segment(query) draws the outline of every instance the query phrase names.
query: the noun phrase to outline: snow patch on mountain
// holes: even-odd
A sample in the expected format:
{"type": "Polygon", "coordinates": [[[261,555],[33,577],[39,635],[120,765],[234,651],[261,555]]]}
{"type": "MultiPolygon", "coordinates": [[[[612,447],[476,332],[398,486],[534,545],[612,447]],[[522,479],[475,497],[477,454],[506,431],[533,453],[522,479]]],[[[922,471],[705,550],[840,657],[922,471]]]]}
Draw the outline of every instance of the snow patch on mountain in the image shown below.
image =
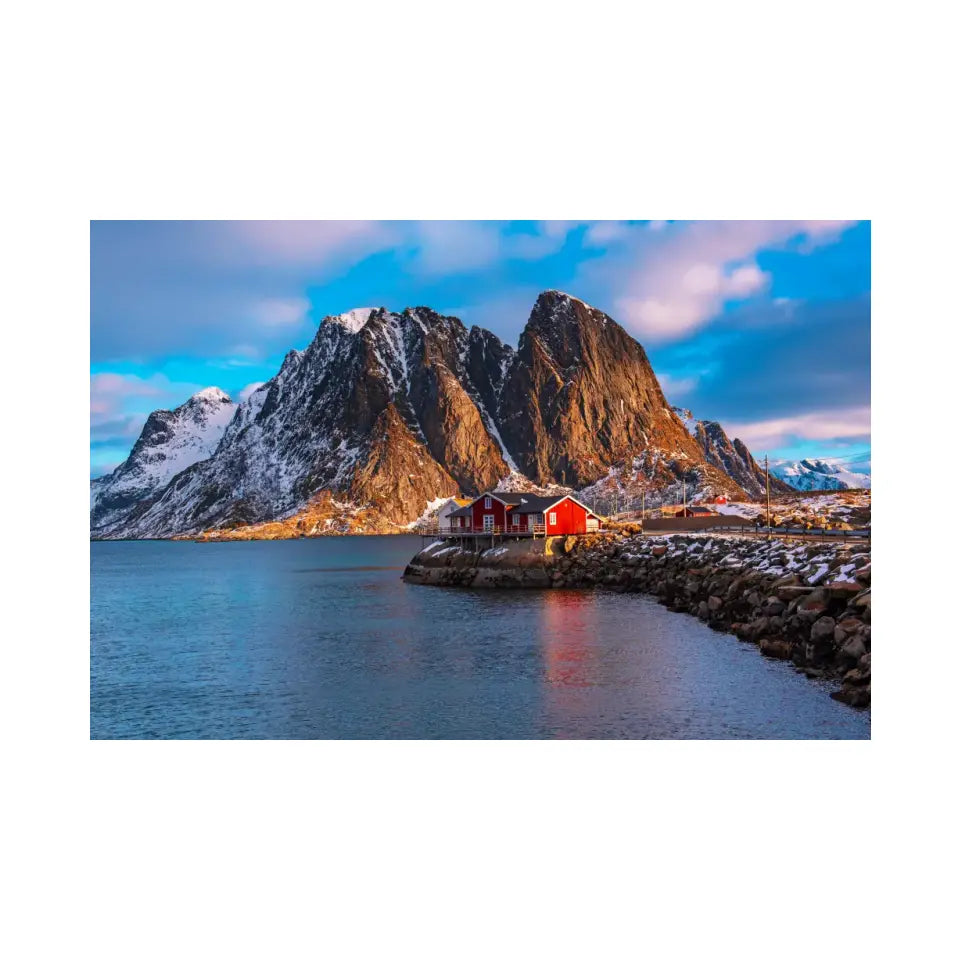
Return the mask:
{"type": "Polygon", "coordinates": [[[158,410],[150,414],[128,459],[111,473],[91,481],[91,511],[97,510],[91,521],[93,526],[109,522],[121,511],[132,503],[149,498],[164,487],[176,476],[189,467],[212,456],[238,408],[226,393],[216,387],[208,387],[198,392],[174,411],[158,410]]]}
{"type": "Polygon", "coordinates": [[[356,308],[336,316],[328,317],[326,322],[337,324],[352,334],[357,334],[365,327],[371,315],[377,308],[356,308]]]}
{"type": "Polygon", "coordinates": [[[870,458],[868,453],[849,460],[839,457],[809,458],[797,461],[782,460],[771,462],[771,472],[796,490],[837,490],[867,488],[871,487],[870,458]]]}

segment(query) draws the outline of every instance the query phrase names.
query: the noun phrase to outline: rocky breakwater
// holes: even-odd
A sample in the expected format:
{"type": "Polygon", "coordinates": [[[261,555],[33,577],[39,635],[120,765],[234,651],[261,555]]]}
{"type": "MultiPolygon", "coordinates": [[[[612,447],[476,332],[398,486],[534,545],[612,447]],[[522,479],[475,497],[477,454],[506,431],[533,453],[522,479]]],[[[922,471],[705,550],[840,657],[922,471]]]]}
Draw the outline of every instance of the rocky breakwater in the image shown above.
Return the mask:
{"type": "Polygon", "coordinates": [[[452,541],[434,542],[414,557],[403,575],[408,582],[445,586],[496,587],[605,588],[621,592],[650,593],[670,609],[695,615],[713,628],[735,634],[742,641],[756,644],[765,656],[790,661],[809,677],[838,679],[842,686],[831,696],[854,707],[869,706],[871,693],[871,559],[868,545],[841,543],[823,544],[701,534],[654,537],[627,533],[611,537],[562,537],[506,543],[485,549],[465,548],[452,541]]]}
{"type": "Polygon", "coordinates": [[[456,541],[435,541],[419,552],[406,567],[403,577],[407,582],[441,586],[524,588],[544,588],[553,585],[561,559],[565,557],[566,537],[507,541],[488,547],[470,544],[462,546],[456,541]]]}
{"type": "Polygon", "coordinates": [[[671,609],[695,615],[715,629],[732,632],[742,641],[757,644],[763,655],[792,662],[808,676],[839,679],[842,687],[831,696],[854,707],[868,706],[871,694],[871,623],[870,554],[868,545],[798,543],[772,539],[674,535],[670,537],[630,536],[605,544],[575,545],[558,565],[551,584],[555,587],[605,586],[617,590],[650,593],[671,609]]]}

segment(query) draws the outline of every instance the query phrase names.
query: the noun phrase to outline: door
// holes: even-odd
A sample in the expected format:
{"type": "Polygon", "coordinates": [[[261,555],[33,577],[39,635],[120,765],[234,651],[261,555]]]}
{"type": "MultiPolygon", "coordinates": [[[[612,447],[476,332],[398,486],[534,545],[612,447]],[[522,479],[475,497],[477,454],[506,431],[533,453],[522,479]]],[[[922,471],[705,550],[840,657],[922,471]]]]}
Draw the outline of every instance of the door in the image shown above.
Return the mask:
{"type": "Polygon", "coordinates": [[[483,529],[485,533],[492,532],[494,527],[494,515],[490,514],[484,514],[483,519],[483,529]]]}

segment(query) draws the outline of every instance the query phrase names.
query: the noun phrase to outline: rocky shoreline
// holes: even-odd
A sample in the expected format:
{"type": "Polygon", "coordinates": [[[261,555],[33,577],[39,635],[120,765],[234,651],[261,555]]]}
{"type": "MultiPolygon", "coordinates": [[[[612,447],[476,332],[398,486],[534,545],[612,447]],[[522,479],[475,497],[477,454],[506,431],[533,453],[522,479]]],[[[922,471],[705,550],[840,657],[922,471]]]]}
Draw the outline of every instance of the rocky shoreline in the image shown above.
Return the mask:
{"type": "Polygon", "coordinates": [[[715,629],[735,634],[739,640],[756,644],[765,656],[789,661],[810,677],[839,679],[841,688],[830,695],[853,707],[869,707],[871,694],[871,631],[870,548],[868,544],[791,542],[777,539],[707,535],[650,536],[627,534],[611,537],[586,536],[509,541],[484,550],[461,546],[454,541],[437,541],[420,551],[405,569],[405,581],[439,586],[572,589],[597,587],[652,595],[671,610],[693,614],[715,629]]]}

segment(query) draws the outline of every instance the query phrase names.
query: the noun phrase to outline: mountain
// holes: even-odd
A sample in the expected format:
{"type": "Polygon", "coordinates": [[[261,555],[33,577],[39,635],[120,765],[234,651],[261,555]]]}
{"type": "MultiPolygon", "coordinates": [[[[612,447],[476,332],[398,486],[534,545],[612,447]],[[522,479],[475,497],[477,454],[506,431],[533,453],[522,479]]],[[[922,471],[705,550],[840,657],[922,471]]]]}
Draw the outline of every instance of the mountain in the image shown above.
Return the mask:
{"type": "Polygon", "coordinates": [[[771,470],[794,490],[836,490],[866,488],[871,487],[870,456],[868,452],[852,459],[832,458],[806,459],[798,461],[779,461],[771,465],[771,470]]]}
{"type": "MultiPolygon", "coordinates": [[[[364,528],[398,529],[420,517],[429,501],[463,492],[474,493],[506,483],[514,488],[561,484],[580,489],[622,470],[647,479],[652,489],[685,480],[692,487],[745,496],[740,483],[709,457],[667,403],[642,347],[607,315],[566,294],[550,290],[539,296],[515,350],[485,330],[421,306],[394,313],[382,308],[364,308],[325,318],[307,349],[289,352],[277,374],[237,406],[221,438],[174,473],[105,508],[106,480],[91,514],[94,537],[156,537],[276,521],[292,524],[300,533],[349,527],[362,514],[364,528]]],[[[112,476],[134,469],[138,447],[112,476]]],[[[148,425],[179,414],[153,414],[148,425]]]]}
{"type": "MultiPolygon", "coordinates": [[[[689,410],[674,407],[675,411],[697,443],[707,461],[732,478],[752,497],[761,497],[766,491],[766,479],[764,470],[753,457],[744,443],[736,437],[732,442],[718,421],[696,420],[689,410]]],[[[771,465],[770,476],[770,493],[786,493],[792,488],[776,475],[771,465]]]]}
{"type": "Polygon", "coordinates": [[[172,411],[158,410],[150,414],[128,458],[111,473],[91,481],[91,531],[102,527],[109,528],[122,520],[131,508],[154,497],[174,477],[188,467],[212,455],[237,408],[228,395],[216,387],[210,387],[196,393],[186,402],[172,411]]]}

